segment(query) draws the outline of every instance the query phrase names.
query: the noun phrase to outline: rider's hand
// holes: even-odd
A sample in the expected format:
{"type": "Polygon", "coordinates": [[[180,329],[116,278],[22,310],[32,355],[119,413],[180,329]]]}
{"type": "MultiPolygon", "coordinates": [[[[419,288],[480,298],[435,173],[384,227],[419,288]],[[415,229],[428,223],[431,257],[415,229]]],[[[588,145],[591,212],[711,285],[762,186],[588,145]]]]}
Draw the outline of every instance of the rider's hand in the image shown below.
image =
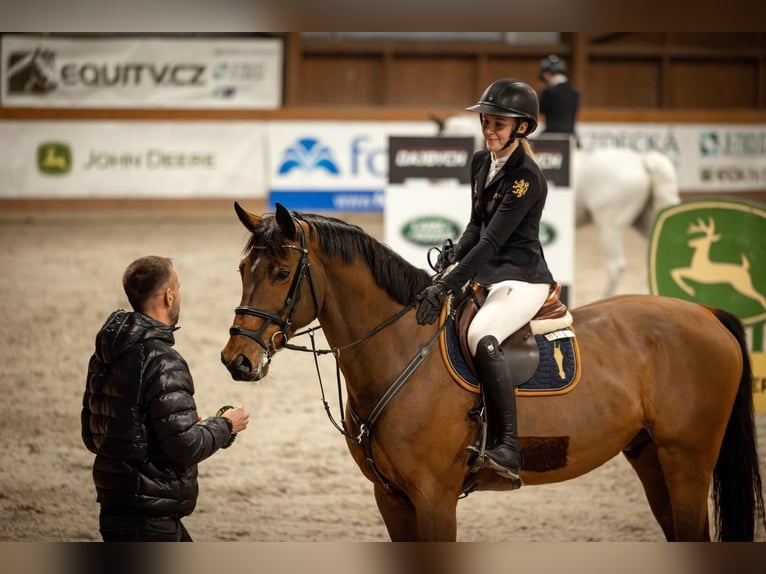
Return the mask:
{"type": "Polygon", "coordinates": [[[448,290],[442,282],[437,282],[432,285],[424,289],[417,297],[420,302],[416,316],[417,322],[421,325],[432,324],[439,316],[444,301],[448,294],[448,290]]]}
{"type": "Polygon", "coordinates": [[[454,246],[452,245],[452,241],[447,239],[439,252],[435,268],[436,272],[442,272],[455,263],[456,259],[454,246]]]}

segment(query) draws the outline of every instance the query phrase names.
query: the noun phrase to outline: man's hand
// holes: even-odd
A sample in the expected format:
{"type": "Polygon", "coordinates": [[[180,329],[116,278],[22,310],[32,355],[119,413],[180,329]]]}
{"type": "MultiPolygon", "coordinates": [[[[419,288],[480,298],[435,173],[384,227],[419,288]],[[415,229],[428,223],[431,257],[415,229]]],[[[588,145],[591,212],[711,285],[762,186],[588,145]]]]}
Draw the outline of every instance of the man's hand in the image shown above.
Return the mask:
{"type": "Polygon", "coordinates": [[[232,424],[232,434],[236,434],[246,429],[249,423],[249,415],[241,405],[240,406],[226,410],[222,415],[222,416],[229,419],[232,424]]]}
{"type": "Polygon", "coordinates": [[[444,301],[448,293],[448,291],[444,284],[440,282],[436,283],[428,287],[418,294],[417,298],[420,302],[416,316],[417,322],[421,325],[432,324],[439,316],[444,301]]]}

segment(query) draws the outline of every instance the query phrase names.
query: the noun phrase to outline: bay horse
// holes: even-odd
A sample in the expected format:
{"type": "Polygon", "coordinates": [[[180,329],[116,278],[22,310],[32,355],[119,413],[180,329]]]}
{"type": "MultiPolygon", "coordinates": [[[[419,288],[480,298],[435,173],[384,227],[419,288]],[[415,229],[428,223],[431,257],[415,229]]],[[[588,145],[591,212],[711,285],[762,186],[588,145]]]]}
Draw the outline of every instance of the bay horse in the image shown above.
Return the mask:
{"type": "MultiPolygon", "coordinates": [[[[452,380],[439,353],[430,352],[440,327],[417,325],[414,312],[416,296],[432,279],[358,227],[332,217],[291,212],[278,203],[275,214],[255,215],[234,203],[239,220],[251,232],[240,263],[242,296],[221,358],[235,380],[257,381],[267,376],[272,357],[282,349],[313,350],[289,342],[316,318],[337,361],[339,393],[343,377],[347,399],[340,426],[355,462],[374,486],[375,499],[392,541],[456,541],[457,534],[456,506],[459,498],[469,490],[511,490],[510,482],[487,470],[470,471],[468,447],[476,442],[480,431],[473,414],[479,398],[452,380]]],[[[750,361],[740,321],[726,312],[683,300],[649,295],[621,295],[571,310],[582,363],[582,378],[571,392],[552,396],[518,398],[518,425],[524,460],[521,477],[525,485],[539,485],[568,480],[590,472],[622,452],[641,479],[651,510],[668,541],[709,541],[708,498],[711,486],[716,530],[720,540],[753,540],[759,524],[766,524],[754,424],[750,361]]]]}

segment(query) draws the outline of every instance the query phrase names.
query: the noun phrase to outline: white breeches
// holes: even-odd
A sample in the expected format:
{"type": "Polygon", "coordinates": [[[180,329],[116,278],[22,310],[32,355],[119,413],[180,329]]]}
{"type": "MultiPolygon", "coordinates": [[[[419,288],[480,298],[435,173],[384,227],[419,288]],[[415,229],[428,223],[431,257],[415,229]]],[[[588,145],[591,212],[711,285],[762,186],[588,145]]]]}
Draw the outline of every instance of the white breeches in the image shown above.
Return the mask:
{"type": "Polygon", "coordinates": [[[471,354],[475,356],[479,340],[485,336],[492,335],[501,343],[530,320],[544,304],[549,292],[550,284],[531,283],[515,280],[508,280],[491,285],[484,305],[479,309],[468,330],[468,343],[471,354]]]}

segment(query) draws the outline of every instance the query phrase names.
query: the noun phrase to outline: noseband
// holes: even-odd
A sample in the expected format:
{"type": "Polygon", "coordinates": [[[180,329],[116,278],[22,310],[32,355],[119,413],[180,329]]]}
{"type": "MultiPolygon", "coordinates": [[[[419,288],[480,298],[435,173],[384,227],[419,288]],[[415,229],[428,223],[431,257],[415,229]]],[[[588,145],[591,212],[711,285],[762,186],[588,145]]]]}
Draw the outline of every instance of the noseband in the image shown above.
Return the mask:
{"type": "Polygon", "coordinates": [[[286,343],[289,337],[288,332],[294,318],[300,298],[303,279],[308,276],[310,290],[314,302],[315,314],[318,313],[319,306],[314,282],[308,257],[304,227],[296,220],[301,233],[301,243],[300,247],[286,243],[283,247],[296,250],[300,253],[300,260],[284,303],[281,310],[277,314],[247,306],[239,306],[235,308],[235,315],[247,315],[257,317],[265,320],[258,330],[251,330],[235,325],[230,327],[229,332],[231,336],[240,335],[250,338],[263,348],[269,362],[274,353],[286,343]],[[268,344],[264,342],[262,335],[272,324],[276,324],[279,328],[270,338],[268,344]],[[282,339],[281,343],[276,342],[278,338],[282,339]]]}

